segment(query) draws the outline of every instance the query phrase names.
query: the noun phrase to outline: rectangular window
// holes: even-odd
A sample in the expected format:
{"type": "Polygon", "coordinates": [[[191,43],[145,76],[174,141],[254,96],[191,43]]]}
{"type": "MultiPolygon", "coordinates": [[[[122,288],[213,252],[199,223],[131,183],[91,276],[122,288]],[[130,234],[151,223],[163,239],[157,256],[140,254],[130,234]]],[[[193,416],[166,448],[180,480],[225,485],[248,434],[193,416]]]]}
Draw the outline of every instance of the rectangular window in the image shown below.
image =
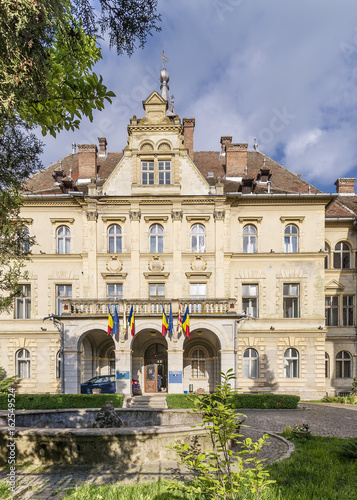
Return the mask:
{"type": "Polygon", "coordinates": [[[350,296],[343,296],[343,326],[353,326],[354,324],[354,296],[352,295],[350,296]]]}
{"type": "Polygon", "coordinates": [[[258,285],[242,285],[242,312],[251,317],[258,318],[258,285]]]}
{"type": "Polygon", "coordinates": [[[151,283],[153,284],[149,284],[149,299],[154,301],[151,304],[151,312],[154,313],[162,313],[163,309],[162,304],[159,300],[159,299],[163,300],[165,296],[165,285],[163,284],[151,283]]]}
{"type": "Polygon", "coordinates": [[[154,162],[142,162],[142,184],[145,185],[153,185],[154,183],[154,162]]]}
{"type": "Polygon", "coordinates": [[[171,182],[171,162],[169,161],[159,161],[158,165],[159,171],[159,184],[163,185],[164,184],[170,184],[171,182]]]}
{"type": "Polygon", "coordinates": [[[22,296],[15,299],[15,319],[31,319],[31,285],[22,285],[22,296]]]}
{"type": "Polygon", "coordinates": [[[326,326],[338,326],[339,324],[339,297],[337,296],[326,296],[325,299],[325,322],[326,326]]]}
{"type": "Polygon", "coordinates": [[[58,315],[62,315],[62,300],[67,298],[68,299],[72,297],[72,285],[57,285],[56,288],[56,311],[58,315]]]}
{"type": "MultiPolygon", "coordinates": [[[[114,283],[112,284],[107,284],[107,299],[111,301],[116,302],[122,299],[123,299],[123,284],[121,283],[114,283]]],[[[114,304],[110,306],[111,313],[113,314],[115,311],[115,304],[114,304]]]]}
{"type": "Polygon", "coordinates": [[[299,284],[283,284],[283,314],[284,318],[299,318],[299,284]]]}

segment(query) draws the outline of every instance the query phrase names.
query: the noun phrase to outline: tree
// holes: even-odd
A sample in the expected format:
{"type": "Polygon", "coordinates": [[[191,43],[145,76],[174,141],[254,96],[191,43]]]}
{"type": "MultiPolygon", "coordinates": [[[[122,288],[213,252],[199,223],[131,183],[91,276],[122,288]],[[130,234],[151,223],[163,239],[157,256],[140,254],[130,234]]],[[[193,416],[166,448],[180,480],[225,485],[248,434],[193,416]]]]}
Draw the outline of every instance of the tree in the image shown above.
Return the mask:
{"type": "Polygon", "coordinates": [[[34,241],[26,239],[26,228],[19,218],[21,199],[20,193],[23,181],[42,166],[40,159],[42,145],[32,132],[33,127],[40,126],[44,136],[48,133],[54,136],[63,129],[73,130],[79,127],[82,117],[88,117],[92,122],[94,110],[102,110],[106,102],[110,102],[114,94],[104,85],[102,77],[93,71],[94,66],[102,57],[98,40],[105,34],[109,35],[110,46],[116,48],[118,54],[132,54],[137,44],[143,48],[148,34],[160,29],[157,25],[161,18],[156,12],[157,0],[99,0],[100,8],[99,14],[93,7],[95,0],[2,0],[0,14],[0,226],[0,310],[11,307],[14,297],[20,293],[19,280],[27,277],[23,273],[28,254],[22,250],[34,241]]]}

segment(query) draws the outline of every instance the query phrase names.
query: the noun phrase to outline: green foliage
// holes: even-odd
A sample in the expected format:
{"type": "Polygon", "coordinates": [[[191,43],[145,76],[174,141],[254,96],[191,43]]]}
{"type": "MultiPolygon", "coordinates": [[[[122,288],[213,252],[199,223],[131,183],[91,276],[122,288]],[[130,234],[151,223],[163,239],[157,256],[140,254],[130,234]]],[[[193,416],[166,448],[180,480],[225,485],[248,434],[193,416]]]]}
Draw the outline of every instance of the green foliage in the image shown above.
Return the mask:
{"type": "MultiPolygon", "coordinates": [[[[257,455],[267,440],[267,435],[255,442],[248,438],[243,441],[238,441],[243,436],[238,432],[244,415],[236,413],[231,402],[232,391],[230,381],[236,377],[231,369],[225,374],[221,372],[222,384],[217,386],[214,395],[203,395],[195,400],[195,406],[193,411],[202,414],[202,422],[200,426],[206,430],[210,437],[211,449],[202,451],[196,444],[180,444],[176,442],[170,447],[178,454],[179,462],[195,474],[197,478],[190,484],[181,484],[180,488],[190,493],[201,494],[207,499],[224,500],[236,499],[242,491],[253,494],[255,498],[259,498],[261,492],[272,482],[268,478],[269,474],[263,467],[262,461],[258,459],[257,455]],[[233,451],[231,445],[235,442],[239,442],[243,448],[239,451],[233,451]]],[[[177,490],[177,485],[173,484],[172,488],[177,490]]]]}
{"type": "Polygon", "coordinates": [[[0,498],[2,499],[11,497],[10,488],[8,481],[2,481],[4,480],[0,481],[0,498]]]}
{"type": "Polygon", "coordinates": [[[293,430],[291,426],[284,426],[283,433],[283,437],[287,439],[291,439],[293,436],[293,430]]]}
{"type": "Polygon", "coordinates": [[[350,404],[355,404],[355,399],[353,395],[349,395],[351,396],[324,396],[321,402],[328,403],[350,404]]]}
{"type": "MultiPolygon", "coordinates": [[[[295,409],[297,406],[300,399],[298,396],[290,395],[260,394],[240,394],[232,392],[229,398],[230,403],[237,409],[295,409]]],[[[195,394],[190,395],[182,394],[168,394],[166,397],[168,408],[173,409],[194,408],[195,404],[195,401],[203,396],[195,394]]],[[[215,396],[205,395],[205,397],[213,397],[215,396]]]]}
{"type": "MultiPolygon", "coordinates": [[[[19,394],[15,393],[15,404],[16,410],[23,409],[33,410],[40,409],[61,409],[84,408],[101,408],[107,401],[111,401],[113,406],[116,408],[122,408],[124,398],[122,394],[43,394],[19,394]]],[[[7,394],[0,394],[0,409],[7,409],[7,394]]]]}
{"type": "Polygon", "coordinates": [[[353,382],[352,383],[351,390],[352,394],[356,394],[357,396],[357,374],[354,378],[353,382]]]}
{"type": "Polygon", "coordinates": [[[5,370],[0,365],[0,394],[6,394],[6,398],[8,393],[8,389],[17,387],[16,386],[18,381],[18,376],[6,377],[5,376],[5,370]]]}

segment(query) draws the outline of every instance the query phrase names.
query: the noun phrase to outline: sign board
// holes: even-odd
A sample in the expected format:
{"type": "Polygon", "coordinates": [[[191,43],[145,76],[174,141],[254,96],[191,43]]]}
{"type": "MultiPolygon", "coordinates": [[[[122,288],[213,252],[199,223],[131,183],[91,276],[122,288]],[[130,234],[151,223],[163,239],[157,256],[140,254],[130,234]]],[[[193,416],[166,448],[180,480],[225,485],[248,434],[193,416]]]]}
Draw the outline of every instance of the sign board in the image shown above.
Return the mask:
{"type": "Polygon", "coordinates": [[[169,382],[170,384],[177,383],[182,383],[182,371],[169,371],[169,382]]]}
{"type": "Polygon", "coordinates": [[[129,371],[117,371],[116,374],[116,378],[117,380],[121,380],[125,379],[129,380],[129,371]]]}

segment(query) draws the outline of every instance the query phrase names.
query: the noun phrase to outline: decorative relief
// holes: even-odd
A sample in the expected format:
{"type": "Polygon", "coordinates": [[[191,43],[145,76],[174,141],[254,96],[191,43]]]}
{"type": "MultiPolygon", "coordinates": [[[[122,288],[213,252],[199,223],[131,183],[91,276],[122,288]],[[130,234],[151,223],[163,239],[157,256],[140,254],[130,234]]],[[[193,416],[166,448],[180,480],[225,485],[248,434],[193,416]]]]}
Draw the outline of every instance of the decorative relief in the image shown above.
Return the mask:
{"type": "Polygon", "coordinates": [[[153,272],[160,272],[164,270],[165,264],[163,260],[158,256],[154,256],[148,264],[148,269],[153,272]]]}
{"type": "Polygon", "coordinates": [[[87,220],[90,221],[96,221],[98,219],[98,215],[97,211],[87,211],[86,214],[87,220]]]}
{"type": "Polygon", "coordinates": [[[194,271],[201,272],[206,270],[207,268],[207,263],[202,257],[198,256],[194,258],[196,259],[191,261],[190,266],[191,270],[194,271]]]}
{"type": "Polygon", "coordinates": [[[172,210],[171,213],[172,220],[177,220],[182,221],[183,217],[183,211],[181,210],[172,210]]]}
{"type": "Polygon", "coordinates": [[[214,220],[224,220],[225,216],[225,211],[223,210],[214,210],[213,215],[214,220]]]}
{"type": "Polygon", "coordinates": [[[129,216],[130,220],[135,221],[139,221],[141,218],[141,212],[140,210],[134,211],[135,210],[130,210],[129,212],[129,216]]]}
{"type": "Polygon", "coordinates": [[[123,262],[116,257],[111,257],[106,263],[106,269],[110,272],[119,272],[122,270],[123,266],[123,262]]]}
{"type": "Polygon", "coordinates": [[[170,151],[171,149],[170,145],[168,143],[164,142],[160,144],[158,148],[158,151],[162,152],[163,151],[170,151]]]}

